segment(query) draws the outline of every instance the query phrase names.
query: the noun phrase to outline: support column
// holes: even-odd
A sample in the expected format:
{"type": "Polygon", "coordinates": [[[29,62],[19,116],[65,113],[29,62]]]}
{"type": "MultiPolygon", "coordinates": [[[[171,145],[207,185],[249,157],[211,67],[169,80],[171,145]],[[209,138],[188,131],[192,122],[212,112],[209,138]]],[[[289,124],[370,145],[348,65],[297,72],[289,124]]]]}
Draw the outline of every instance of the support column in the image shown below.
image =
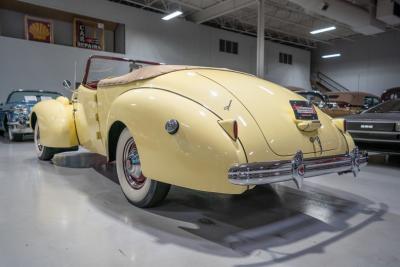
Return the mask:
{"type": "Polygon", "coordinates": [[[257,0],[258,4],[258,16],[257,37],[257,76],[261,78],[264,78],[264,64],[265,54],[264,50],[265,46],[265,17],[264,13],[265,7],[264,9],[265,4],[264,0],[257,0]]]}

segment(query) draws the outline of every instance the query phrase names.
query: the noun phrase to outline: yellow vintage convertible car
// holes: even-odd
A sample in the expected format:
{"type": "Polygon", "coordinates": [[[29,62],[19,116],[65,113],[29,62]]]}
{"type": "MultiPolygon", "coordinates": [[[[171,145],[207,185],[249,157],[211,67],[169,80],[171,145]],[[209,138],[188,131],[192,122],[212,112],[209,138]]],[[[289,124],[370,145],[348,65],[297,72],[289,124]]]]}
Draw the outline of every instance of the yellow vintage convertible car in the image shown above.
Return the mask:
{"type": "Polygon", "coordinates": [[[155,63],[100,56],[93,56],[88,61],[83,81],[70,100],[64,97],[41,102],[34,106],[31,116],[31,126],[34,130],[35,147],[40,160],[50,160],[55,154],[82,146],[89,150],[106,156],[110,162],[115,161],[119,180],[123,193],[135,205],[141,207],[154,206],[165,198],[171,185],[212,192],[232,194],[240,194],[258,185],[293,180],[300,188],[304,178],[330,173],[341,174],[351,172],[355,175],[367,161],[367,155],[356,148],[351,137],[347,132],[344,119],[332,119],[302,97],[280,86],[248,74],[226,69],[188,66],[164,65],[155,63]]]}

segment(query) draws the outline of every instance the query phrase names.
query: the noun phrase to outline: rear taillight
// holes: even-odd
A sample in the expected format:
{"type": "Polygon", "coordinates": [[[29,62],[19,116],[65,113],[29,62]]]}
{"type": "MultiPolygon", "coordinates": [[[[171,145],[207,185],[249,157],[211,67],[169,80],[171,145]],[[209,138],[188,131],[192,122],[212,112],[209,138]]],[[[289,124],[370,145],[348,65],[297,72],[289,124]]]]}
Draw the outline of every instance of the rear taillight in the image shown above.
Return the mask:
{"type": "Polygon", "coordinates": [[[236,141],[238,138],[238,125],[236,120],[229,119],[227,120],[221,120],[217,122],[220,124],[220,125],[229,136],[232,140],[236,141]]]}
{"type": "Polygon", "coordinates": [[[238,136],[238,126],[237,121],[234,121],[233,126],[234,141],[235,140],[237,140],[238,136]]]}

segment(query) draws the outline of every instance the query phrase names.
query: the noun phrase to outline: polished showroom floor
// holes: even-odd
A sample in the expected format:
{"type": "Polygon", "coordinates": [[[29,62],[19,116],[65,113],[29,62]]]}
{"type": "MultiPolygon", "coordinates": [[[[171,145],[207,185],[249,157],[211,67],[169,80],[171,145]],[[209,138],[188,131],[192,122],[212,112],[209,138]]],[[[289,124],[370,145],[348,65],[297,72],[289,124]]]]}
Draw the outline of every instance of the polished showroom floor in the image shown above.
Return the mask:
{"type": "Polygon", "coordinates": [[[52,163],[38,161],[35,157],[32,142],[9,143],[0,137],[0,266],[226,266],[363,266],[400,266],[400,161],[395,159],[387,164],[381,156],[375,156],[372,162],[356,180],[350,175],[329,175],[308,179],[302,191],[295,190],[292,183],[257,188],[241,196],[229,196],[198,192],[174,187],[163,206],[146,210],[133,207],[124,198],[117,183],[113,165],[106,165],[103,158],[86,152],[76,152],[57,156],[52,163]]]}

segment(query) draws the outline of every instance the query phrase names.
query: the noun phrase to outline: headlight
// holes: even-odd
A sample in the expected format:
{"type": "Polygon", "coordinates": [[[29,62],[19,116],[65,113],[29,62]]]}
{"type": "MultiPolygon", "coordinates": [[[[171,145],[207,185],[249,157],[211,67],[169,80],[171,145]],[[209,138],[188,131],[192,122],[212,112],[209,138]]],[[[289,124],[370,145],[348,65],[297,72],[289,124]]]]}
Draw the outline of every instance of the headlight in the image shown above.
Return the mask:
{"type": "Polygon", "coordinates": [[[400,122],[397,122],[395,127],[395,131],[400,131],[400,122]]]}
{"type": "Polygon", "coordinates": [[[14,114],[18,114],[22,113],[27,114],[28,112],[28,108],[25,106],[21,105],[17,105],[12,109],[14,113],[14,114]]]}

